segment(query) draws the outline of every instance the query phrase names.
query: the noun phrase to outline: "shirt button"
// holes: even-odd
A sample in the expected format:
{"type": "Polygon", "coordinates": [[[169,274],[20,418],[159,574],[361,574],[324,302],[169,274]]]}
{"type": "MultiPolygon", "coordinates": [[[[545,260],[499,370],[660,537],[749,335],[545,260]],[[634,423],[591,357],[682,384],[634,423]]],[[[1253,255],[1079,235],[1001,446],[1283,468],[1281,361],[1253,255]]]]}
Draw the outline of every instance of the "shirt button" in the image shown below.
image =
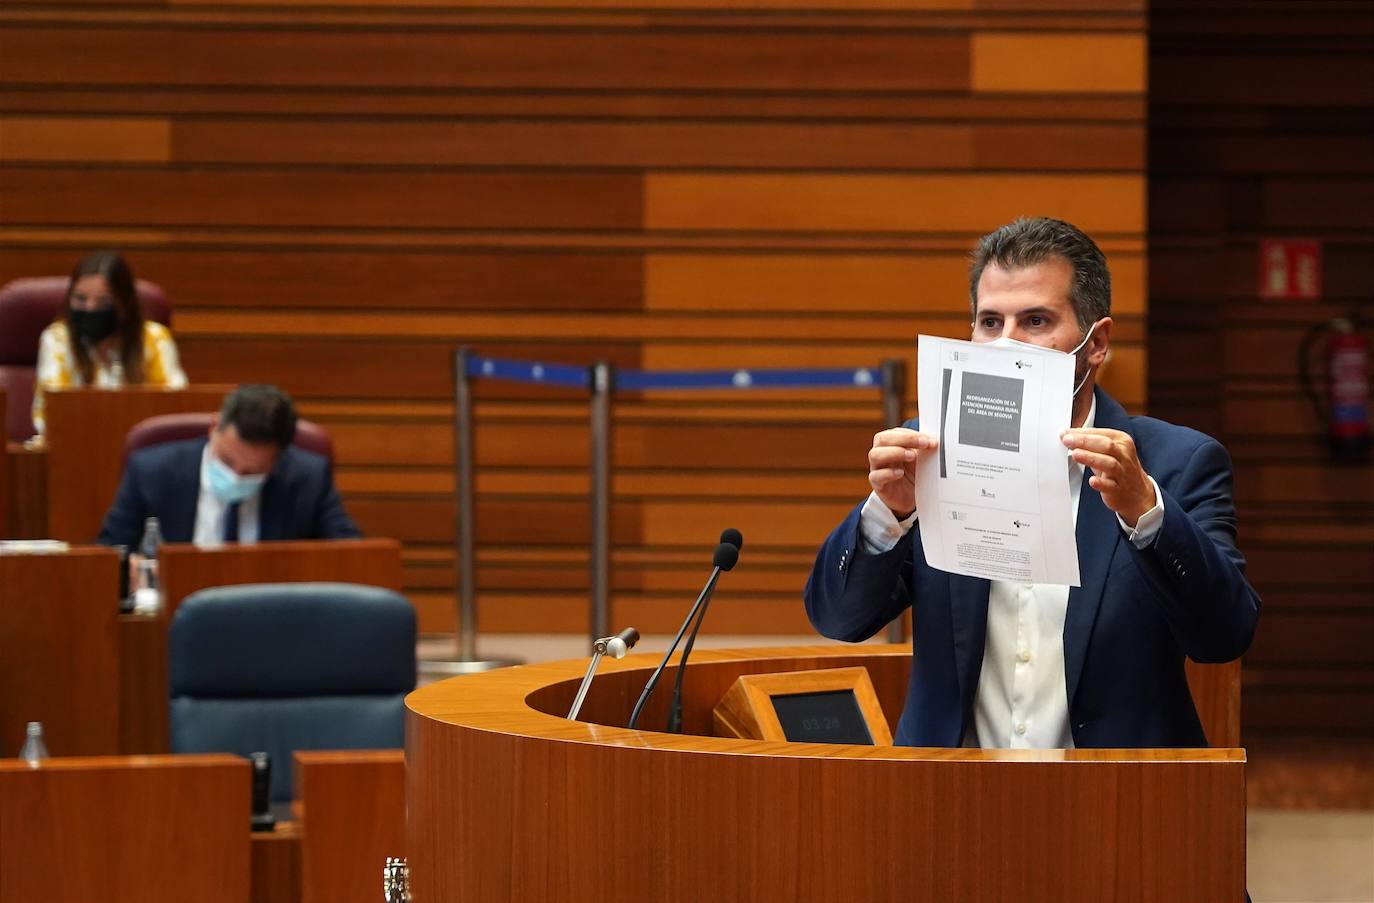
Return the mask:
{"type": "Polygon", "coordinates": [[[1030,651],[1024,649],[1019,656],[1021,662],[1026,663],[1030,661],[1032,657],[1030,651]]]}
{"type": "Polygon", "coordinates": [[[1018,735],[1023,735],[1026,733],[1027,729],[1026,725],[1023,723],[1018,723],[1016,726],[1016,731],[1018,735]]]}

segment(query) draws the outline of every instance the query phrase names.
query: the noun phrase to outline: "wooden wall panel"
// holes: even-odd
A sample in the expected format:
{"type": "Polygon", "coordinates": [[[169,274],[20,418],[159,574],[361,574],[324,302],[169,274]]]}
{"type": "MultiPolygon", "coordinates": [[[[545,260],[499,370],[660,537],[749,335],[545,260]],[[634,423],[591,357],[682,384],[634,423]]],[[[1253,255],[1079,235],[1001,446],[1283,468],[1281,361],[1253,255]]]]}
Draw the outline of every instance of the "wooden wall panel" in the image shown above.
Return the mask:
{"type": "Polygon", "coordinates": [[[5,54],[0,59],[0,79],[14,84],[189,86],[256,88],[328,86],[343,89],[564,89],[910,91],[961,91],[969,88],[969,36],[963,33],[854,27],[837,36],[824,29],[737,28],[548,28],[408,30],[401,12],[388,28],[350,29],[281,26],[161,28],[130,23],[115,30],[83,27],[78,17],[64,27],[8,25],[5,54]]]}
{"type": "MultiPolygon", "coordinates": [[[[1249,576],[1264,600],[1257,636],[1244,664],[1244,734],[1374,734],[1374,468],[1368,463],[1336,466],[1323,445],[1324,429],[1304,395],[1297,366],[1300,343],[1309,329],[1340,315],[1361,317],[1369,338],[1374,295],[1374,4],[1274,2],[1258,7],[1160,0],[1150,5],[1150,396],[1154,413],[1211,432],[1226,444],[1234,460],[1241,547],[1249,559],[1249,576]],[[1324,297],[1318,301],[1263,302],[1258,298],[1259,242],[1267,238],[1314,238],[1322,242],[1324,297]]],[[[1325,366],[1314,358],[1315,371],[1324,386],[1325,366]]]]}
{"type": "Polygon", "coordinates": [[[1026,93],[1139,93],[1145,89],[1145,35],[1064,35],[1048,33],[1006,34],[977,34],[972,41],[973,87],[978,91],[1026,93]]]}
{"type": "Polygon", "coordinates": [[[33,224],[83,223],[88,224],[148,223],[167,226],[194,225],[249,227],[389,228],[402,221],[412,228],[457,229],[546,229],[563,228],[624,229],[639,225],[641,202],[639,177],[588,173],[555,176],[536,173],[339,172],[285,168],[238,170],[113,168],[92,166],[79,168],[17,168],[0,170],[0,195],[4,195],[7,219],[33,224]],[[102,185],[101,204],[90,204],[85,188],[93,183],[102,185]]]}
{"type": "Polygon", "coordinates": [[[979,232],[985,222],[1001,223],[1042,210],[1052,210],[1090,232],[1138,234],[1144,227],[1144,180],[1142,176],[964,175],[876,176],[659,174],[649,176],[645,191],[646,226],[659,229],[890,232],[979,232]]]}
{"type": "MultiPolygon", "coordinates": [[[[1022,213],[1062,216],[1097,234],[1115,269],[1117,329],[1106,385],[1133,409],[1146,404],[1145,88],[1143,0],[769,0],[555,0],[551,3],[358,0],[114,5],[94,1],[0,10],[0,279],[64,271],[88,247],[114,245],[173,298],[182,359],[194,382],[276,381],[298,396],[303,412],[332,431],[344,500],[367,532],[402,538],[406,585],[427,631],[453,629],[452,348],[465,343],[498,356],[618,367],[877,366],[883,356],[912,361],[917,333],[968,334],[966,255],[979,235],[1022,213]]],[[[866,493],[864,451],[883,421],[876,391],[720,391],[621,397],[615,406],[615,622],[666,629],[695,587],[720,528],[734,524],[750,536],[746,562],[723,588],[708,630],[806,630],[798,594],[823,533],[866,493]]],[[[582,630],[586,627],[587,413],[584,392],[482,383],[478,392],[478,580],[485,629],[582,630]]]]}
{"type": "Polygon", "coordinates": [[[137,163],[165,163],[171,158],[169,122],[165,119],[124,117],[22,117],[0,116],[0,161],[68,161],[91,160],[137,163]]]}

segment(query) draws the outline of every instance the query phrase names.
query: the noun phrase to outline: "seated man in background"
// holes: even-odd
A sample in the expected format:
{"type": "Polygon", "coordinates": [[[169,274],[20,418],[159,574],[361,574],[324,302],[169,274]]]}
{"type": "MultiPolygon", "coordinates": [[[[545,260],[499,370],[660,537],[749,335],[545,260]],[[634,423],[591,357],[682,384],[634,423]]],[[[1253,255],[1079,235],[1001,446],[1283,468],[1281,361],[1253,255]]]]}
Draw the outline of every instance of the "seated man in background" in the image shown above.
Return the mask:
{"type": "Polygon", "coordinates": [[[168,443],[140,450],[130,456],[115,501],[106,516],[98,541],[103,544],[137,546],[147,517],[158,517],[164,541],[216,546],[226,542],[252,543],[261,540],[333,539],[359,537],[360,532],[344,509],[332,479],[330,463],[320,455],[292,446],[298,420],[289,396],[271,385],[241,385],[228,395],[211,424],[207,437],[168,443]]]}

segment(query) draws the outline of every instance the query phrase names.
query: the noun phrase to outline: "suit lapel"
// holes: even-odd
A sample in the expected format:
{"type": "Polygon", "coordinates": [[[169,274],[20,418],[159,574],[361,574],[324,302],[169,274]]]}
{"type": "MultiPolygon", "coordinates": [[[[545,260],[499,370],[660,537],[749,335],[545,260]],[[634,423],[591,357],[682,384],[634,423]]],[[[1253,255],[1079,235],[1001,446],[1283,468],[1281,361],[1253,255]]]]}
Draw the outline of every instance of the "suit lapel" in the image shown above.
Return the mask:
{"type": "Polygon", "coordinates": [[[289,466],[288,456],[291,451],[289,447],[281,452],[260,492],[258,516],[260,541],[278,540],[286,537],[286,510],[284,505],[279,504],[278,489],[284,481],[283,473],[289,466]]]}
{"type": "MultiPolygon", "coordinates": [[[[1064,662],[1068,703],[1071,710],[1086,657],[1089,641],[1104,596],[1109,566],[1118,544],[1124,537],[1116,516],[1104,503],[1100,494],[1087,483],[1092,470],[1084,470],[1075,534],[1079,552],[1080,570],[1080,587],[1070,587],[1064,631],[1064,662]]],[[[1130,421],[1123,408],[1098,388],[1097,392],[1097,411],[1094,422],[1096,427],[1115,429],[1130,433],[1130,421]]]]}
{"type": "Polygon", "coordinates": [[[168,468],[169,480],[175,484],[168,498],[167,510],[173,513],[176,523],[164,524],[164,537],[185,536],[187,541],[193,541],[197,517],[202,461],[208,440],[202,440],[177,453],[186,455],[183,463],[168,468]]]}

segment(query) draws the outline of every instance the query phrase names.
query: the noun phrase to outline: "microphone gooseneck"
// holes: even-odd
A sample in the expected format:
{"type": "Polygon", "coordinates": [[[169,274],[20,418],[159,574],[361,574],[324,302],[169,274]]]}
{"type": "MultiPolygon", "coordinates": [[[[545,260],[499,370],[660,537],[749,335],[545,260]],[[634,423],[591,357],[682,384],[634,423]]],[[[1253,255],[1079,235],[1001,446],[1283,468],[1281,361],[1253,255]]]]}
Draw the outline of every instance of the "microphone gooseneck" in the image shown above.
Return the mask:
{"type": "MultiPolygon", "coordinates": [[[[681,733],[682,688],[685,677],[687,663],[704,620],[709,601],[709,596],[701,607],[691,628],[679,662],[672,695],[669,706],[669,713],[666,728],[667,733],[681,733]]],[[[724,552],[715,562],[723,571],[731,570],[737,562],[743,542],[742,534],[737,529],[727,528],[720,535],[721,544],[717,550],[718,554],[724,552]]]]}
{"type": "Polygon", "coordinates": [[[604,637],[594,641],[592,649],[593,654],[586,672],[569,711],[567,718],[572,721],[577,718],[600,659],[608,654],[617,659],[621,658],[638,642],[640,635],[637,629],[630,627],[611,637],[604,637]]]}
{"type": "Polygon", "coordinates": [[[632,729],[636,727],[641,712],[678,645],[691,624],[703,613],[721,573],[732,569],[738,560],[740,546],[724,540],[727,534],[738,538],[742,544],[742,538],[737,530],[727,530],[722,535],[722,540],[713,552],[713,569],[701,593],[687,615],[662,660],[651,675],[634,707],[627,726],[632,729]]]}

